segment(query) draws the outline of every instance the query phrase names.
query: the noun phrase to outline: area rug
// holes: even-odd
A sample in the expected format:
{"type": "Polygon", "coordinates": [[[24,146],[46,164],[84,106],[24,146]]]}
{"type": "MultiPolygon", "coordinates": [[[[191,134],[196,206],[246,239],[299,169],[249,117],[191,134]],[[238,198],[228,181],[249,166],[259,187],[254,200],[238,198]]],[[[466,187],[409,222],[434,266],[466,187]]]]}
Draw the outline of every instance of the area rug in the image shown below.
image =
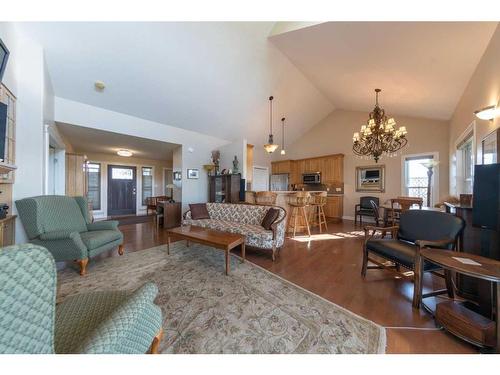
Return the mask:
{"type": "Polygon", "coordinates": [[[224,275],[224,252],[209,247],[192,244],[188,249],[183,242],[176,242],[171,247],[170,255],[166,255],[166,248],[162,246],[90,263],[87,276],[81,278],[74,269],[65,269],[58,274],[58,302],[70,295],[89,291],[123,289],[134,289],[151,280],[158,285],[159,293],[155,302],[161,307],[164,319],[163,325],[165,334],[159,350],[163,353],[385,353],[385,332],[384,328],[285,280],[247,261],[243,263],[235,256],[231,256],[231,272],[229,276],[224,275]]]}

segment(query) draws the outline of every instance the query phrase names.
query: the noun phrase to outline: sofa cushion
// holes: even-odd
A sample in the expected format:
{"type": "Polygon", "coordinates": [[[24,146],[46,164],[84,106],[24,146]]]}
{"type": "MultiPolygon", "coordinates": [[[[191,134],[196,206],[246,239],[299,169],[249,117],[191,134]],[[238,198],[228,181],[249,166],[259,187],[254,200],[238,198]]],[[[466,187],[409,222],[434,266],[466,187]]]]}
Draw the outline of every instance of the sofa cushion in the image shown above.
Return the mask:
{"type": "Polygon", "coordinates": [[[279,210],[271,207],[267,212],[262,221],[261,225],[264,229],[269,230],[271,230],[271,227],[274,222],[278,219],[279,215],[279,210]]]}
{"type": "Polygon", "coordinates": [[[95,231],[91,231],[80,233],[81,238],[86,247],[90,250],[100,247],[116,240],[119,240],[123,238],[122,232],[115,230],[97,230],[95,231]]]}
{"type": "MultiPolygon", "coordinates": [[[[410,269],[414,269],[414,261],[417,249],[416,245],[408,242],[394,239],[373,239],[366,242],[367,249],[386,259],[396,262],[410,269]]],[[[425,271],[441,268],[433,263],[425,262],[423,266],[425,271]]]]}
{"type": "Polygon", "coordinates": [[[210,216],[207,207],[208,206],[204,203],[199,203],[197,204],[189,204],[191,212],[192,219],[196,220],[203,219],[210,219],[210,216]]]}

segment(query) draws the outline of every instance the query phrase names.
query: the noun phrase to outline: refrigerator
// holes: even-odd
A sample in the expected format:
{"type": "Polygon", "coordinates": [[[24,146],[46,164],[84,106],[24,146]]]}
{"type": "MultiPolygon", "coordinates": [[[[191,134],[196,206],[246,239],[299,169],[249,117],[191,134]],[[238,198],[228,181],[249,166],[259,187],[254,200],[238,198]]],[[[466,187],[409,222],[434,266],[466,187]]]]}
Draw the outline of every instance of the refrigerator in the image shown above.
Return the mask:
{"type": "Polygon", "coordinates": [[[273,191],[288,191],[289,174],[272,174],[270,178],[270,190],[273,191]]]}

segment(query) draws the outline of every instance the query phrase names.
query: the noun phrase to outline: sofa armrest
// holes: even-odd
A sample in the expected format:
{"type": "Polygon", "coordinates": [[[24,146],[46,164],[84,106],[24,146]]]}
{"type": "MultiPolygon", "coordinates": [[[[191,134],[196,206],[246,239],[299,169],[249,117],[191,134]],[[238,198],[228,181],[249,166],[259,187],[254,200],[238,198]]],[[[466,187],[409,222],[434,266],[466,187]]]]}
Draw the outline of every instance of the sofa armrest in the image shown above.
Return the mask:
{"type": "Polygon", "coordinates": [[[285,210],[281,207],[277,208],[281,210],[285,213],[281,219],[277,220],[276,220],[271,224],[271,228],[273,235],[272,240],[275,241],[273,240],[277,239],[278,229],[279,224],[283,222],[286,218],[287,215],[286,210],[285,210]]]}
{"type": "Polygon", "coordinates": [[[89,231],[106,230],[116,230],[118,226],[119,222],[115,220],[111,220],[109,221],[99,221],[89,224],[87,224],[87,228],[89,231]]]}
{"type": "Polygon", "coordinates": [[[72,239],[80,237],[79,233],[75,231],[61,230],[59,231],[55,231],[47,232],[40,234],[39,239],[43,241],[54,240],[72,239]]]}

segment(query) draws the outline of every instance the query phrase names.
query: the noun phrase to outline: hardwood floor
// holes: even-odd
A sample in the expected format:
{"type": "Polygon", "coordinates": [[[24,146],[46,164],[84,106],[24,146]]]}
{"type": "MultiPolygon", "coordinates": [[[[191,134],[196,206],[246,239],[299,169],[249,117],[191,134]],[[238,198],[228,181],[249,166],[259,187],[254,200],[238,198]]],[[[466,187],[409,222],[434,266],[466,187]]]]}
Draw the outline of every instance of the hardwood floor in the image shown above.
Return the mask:
{"type": "MultiPolygon", "coordinates": [[[[418,311],[413,309],[411,304],[413,291],[413,283],[396,277],[387,271],[377,270],[369,270],[365,280],[360,275],[362,256],[361,251],[363,232],[360,226],[355,227],[353,222],[345,221],[341,223],[328,223],[328,232],[321,235],[315,230],[310,241],[306,236],[295,239],[286,238],[285,245],[274,263],[269,252],[247,247],[246,256],[248,260],[359,315],[371,320],[387,328],[387,353],[478,353],[476,348],[435,327],[432,317],[422,309],[418,311]]],[[[151,223],[141,223],[120,226],[125,238],[125,251],[136,251],[167,243],[164,230],[156,231],[151,223]]],[[[427,275],[424,281],[424,289],[443,287],[441,279],[427,275]]],[[[117,256],[114,251],[111,256],[117,256]]]]}

